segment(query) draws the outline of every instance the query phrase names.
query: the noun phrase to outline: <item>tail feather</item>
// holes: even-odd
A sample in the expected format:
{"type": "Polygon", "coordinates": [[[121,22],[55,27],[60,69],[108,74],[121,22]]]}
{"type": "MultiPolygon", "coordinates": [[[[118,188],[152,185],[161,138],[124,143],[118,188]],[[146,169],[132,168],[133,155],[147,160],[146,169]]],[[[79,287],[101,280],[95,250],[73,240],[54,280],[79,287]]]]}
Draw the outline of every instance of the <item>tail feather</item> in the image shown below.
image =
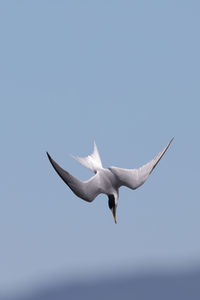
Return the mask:
{"type": "Polygon", "coordinates": [[[85,157],[84,158],[80,157],[72,156],[72,157],[85,167],[89,169],[95,173],[100,169],[103,168],[99,154],[95,141],[94,143],[94,150],[92,154],[85,157]]]}

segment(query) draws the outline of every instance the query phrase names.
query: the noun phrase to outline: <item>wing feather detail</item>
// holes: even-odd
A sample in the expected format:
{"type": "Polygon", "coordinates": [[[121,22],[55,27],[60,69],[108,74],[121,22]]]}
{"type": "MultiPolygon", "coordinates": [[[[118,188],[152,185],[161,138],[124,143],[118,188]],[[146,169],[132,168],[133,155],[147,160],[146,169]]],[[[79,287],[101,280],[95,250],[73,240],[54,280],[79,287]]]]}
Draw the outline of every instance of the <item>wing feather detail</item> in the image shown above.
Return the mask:
{"type": "Polygon", "coordinates": [[[171,140],[165,148],[160,152],[149,162],[141,167],[137,169],[126,169],[115,167],[111,167],[109,168],[113,174],[115,174],[117,178],[119,183],[119,187],[122,186],[126,186],[132,189],[136,189],[142,185],[147,179],[152,172],[169,147],[172,142],[174,138],[171,139],[171,140]]]}
{"type": "Polygon", "coordinates": [[[88,202],[92,202],[96,197],[98,194],[102,193],[100,177],[98,173],[92,177],[87,181],[82,181],[78,179],[65,170],[56,163],[51,157],[47,151],[47,155],[48,157],[50,162],[57,173],[62,179],[69,187],[74,193],[76,195],[84,200],[88,202]]]}

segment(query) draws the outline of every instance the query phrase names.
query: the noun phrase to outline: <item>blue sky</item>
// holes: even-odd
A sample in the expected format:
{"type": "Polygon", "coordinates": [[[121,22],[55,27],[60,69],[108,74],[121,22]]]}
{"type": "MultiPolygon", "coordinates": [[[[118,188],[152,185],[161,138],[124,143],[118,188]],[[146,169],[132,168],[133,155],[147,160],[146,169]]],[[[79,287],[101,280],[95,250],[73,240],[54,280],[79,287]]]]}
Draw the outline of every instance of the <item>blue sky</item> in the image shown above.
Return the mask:
{"type": "Polygon", "coordinates": [[[200,44],[199,40],[200,6],[198,1],[0,1],[0,86],[1,108],[0,112],[1,142],[1,195],[0,226],[1,245],[0,256],[0,287],[2,291],[25,287],[64,274],[69,278],[91,276],[124,270],[142,270],[146,268],[196,266],[200,264],[199,215],[200,207],[198,183],[200,163],[199,120],[200,44]],[[76,198],[55,173],[46,157],[45,150],[49,152],[56,161],[73,174],[81,179],[88,179],[93,174],[72,160],[69,154],[84,156],[93,151],[93,141],[96,141],[104,167],[114,165],[127,168],[138,167],[153,158],[168,142],[175,135],[175,141],[144,186],[135,191],[121,188],[117,214],[118,224],[114,224],[112,215],[108,208],[106,196],[101,195],[91,205],[76,198]]]}

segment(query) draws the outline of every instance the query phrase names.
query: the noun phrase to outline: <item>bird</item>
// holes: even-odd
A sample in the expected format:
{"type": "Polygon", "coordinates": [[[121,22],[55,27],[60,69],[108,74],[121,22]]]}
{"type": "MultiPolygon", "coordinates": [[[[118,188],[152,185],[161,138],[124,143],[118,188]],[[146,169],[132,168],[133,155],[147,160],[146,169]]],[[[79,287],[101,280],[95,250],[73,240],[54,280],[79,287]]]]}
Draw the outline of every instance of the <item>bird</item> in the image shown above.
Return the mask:
{"type": "Polygon", "coordinates": [[[106,194],[108,197],[108,204],[109,208],[112,212],[114,218],[114,222],[117,223],[116,214],[117,207],[118,203],[119,193],[119,187],[124,186],[134,190],[140,187],[145,182],[165,153],[171,144],[174,138],[172,138],[169,143],[165,146],[163,150],[156,155],[153,159],[139,168],[129,169],[121,168],[113,166],[106,168],[103,167],[99,153],[95,141],[94,144],[94,149],[92,154],[86,157],[72,156],[72,157],[85,167],[91,170],[95,174],[89,180],[83,181],[80,180],[65,170],[56,162],[52,159],[48,152],[46,153],[50,162],[57,173],[68,186],[76,196],[88,202],[92,202],[99,194],[106,194]]]}

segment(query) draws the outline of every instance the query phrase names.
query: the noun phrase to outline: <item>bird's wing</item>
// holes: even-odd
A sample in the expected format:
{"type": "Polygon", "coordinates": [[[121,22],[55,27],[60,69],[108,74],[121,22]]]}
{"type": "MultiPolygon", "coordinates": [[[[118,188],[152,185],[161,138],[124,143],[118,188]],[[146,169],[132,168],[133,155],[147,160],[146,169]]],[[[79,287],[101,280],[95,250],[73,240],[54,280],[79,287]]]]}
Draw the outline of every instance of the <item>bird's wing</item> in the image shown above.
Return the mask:
{"type": "Polygon", "coordinates": [[[101,179],[99,173],[92,177],[87,181],[84,182],[78,179],[62,168],[55,162],[47,152],[47,155],[53,167],[58,174],[69,187],[76,195],[86,201],[90,202],[94,200],[97,195],[103,192],[101,186],[101,179]]]}
{"type": "Polygon", "coordinates": [[[117,178],[119,183],[119,187],[122,186],[126,186],[132,189],[136,189],[142,185],[147,179],[162,157],[165,153],[169,147],[173,140],[173,138],[164,149],[154,157],[154,159],[149,162],[141,167],[137,169],[126,169],[114,167],[110,167],[111,172],[116,175],[117,178]]]}

